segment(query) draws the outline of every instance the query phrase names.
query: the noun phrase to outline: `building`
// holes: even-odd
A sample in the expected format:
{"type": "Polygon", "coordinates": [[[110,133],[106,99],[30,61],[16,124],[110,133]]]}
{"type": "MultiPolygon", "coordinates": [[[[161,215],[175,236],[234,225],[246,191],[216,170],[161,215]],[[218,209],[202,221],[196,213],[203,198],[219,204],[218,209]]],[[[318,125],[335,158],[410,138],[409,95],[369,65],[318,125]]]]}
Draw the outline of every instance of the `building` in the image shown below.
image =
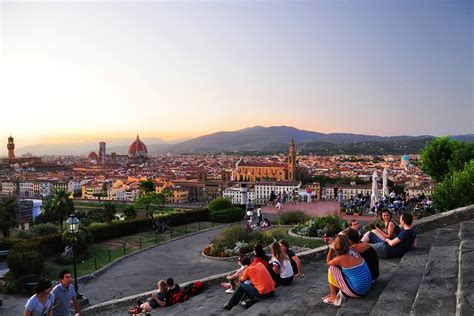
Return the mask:
{"type": "Polygon", "coordinates": [[[237,163],[232,175],[232,181],[239,182],[273,181],[295,181],[297,177],[298,162],[296,156],[294,140],[292,138],[288,154],[288,160],[287,164],[274,162],[246,162],[241,159],[237,163]]]}
{"type": "Polygon", "coordinates": [[[8,153],[8,159],[13,159],[15,158],[14,149],[15,149],[14,140],[12,136],[10,134],[10,138],[9,136],[7,145],[8,153]]]}
{"type": "MultiPolygon", "coordinates": [[[[368,195],[372,195],[372,187],[370,184],[366,185],[359,185],[353,184],[355,185],[338,185],[338,192],[342,191],[344,200],[347,200],[360,194],[364,196],[368,195]]],[[[337,185],[327,185],[326,187],[322,188],[322,193],[320,198],[328,200],[333,200],[338,197],[334,197],[334,189],[337,185]]],[[[380,185],[378,188],[378,194],[379,196],[383,195],[382,187],[380,185]]]]}
{"type": "Polygon", "coordinates": [[[140,139],[138,134],[136,139],[129,147],[127,155],[121,155],[114,152],[107,154],[106,142],[103,141],[99,143],[99,152],[98,156],[94,151],[91,151],[87,157],[88,162],[94,164],[98,163],[102,165],[122,165],[140,163],[146,162],[148,159],[148,151],[146,146],[140,139]]]}
{"type": "Polygon", "coordinates": [[[128,152],[128,157],[130,162],[137,162],[141,163],[146,161],[148,157],[148,151],[146,145],[139,139],[139,135],[137,134],[136,140],[130,145],[128,152]]]}
{"type": "Polygon", "coordinates": [[[223,190],[223,197],[227,198],[235,204],[242,204],[243,193],[244,195],[247,190],[247,199],[249,204],[253,204],[262,205],[266,204],[270,201],[272,194],[277,195],[286,196],[290,199],[298,194],[301,187],[301,182],[293,181],[270,181],[268,182],[260,182],[236,184],[223,190]]]}

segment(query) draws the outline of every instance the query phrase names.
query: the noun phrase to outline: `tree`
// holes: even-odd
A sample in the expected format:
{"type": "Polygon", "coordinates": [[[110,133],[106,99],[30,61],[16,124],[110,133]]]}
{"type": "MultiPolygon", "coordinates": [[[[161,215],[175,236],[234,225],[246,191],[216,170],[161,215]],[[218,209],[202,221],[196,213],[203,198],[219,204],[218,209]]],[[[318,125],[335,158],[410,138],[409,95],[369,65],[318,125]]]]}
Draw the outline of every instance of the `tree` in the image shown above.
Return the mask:
{"type": "Polygon", "coordinates": [[[421,153],[421,164],[422,170],[432,177],[436,182],[440,182],[451,172],[463,169],[466,162],[467,162],[474,158],[474,144],[470,144],[449,139],[447,136],[436,138],[427,144],[421,153]]]}
{"type": "Polygon", "coordinates": [[[153,216],[154,210],[151,210],[150,207],[152,204],[157,203],[159,202],[159,198],[157,193],[153,192],[143,192],[135,201],[135,202],[134,206],[138,208],[145,208],[146,213],[147,217],[152,218],[153,216]]]}
{"type": "Polygon", "coordinates": [[[137,214],[137,213],[133,205],[127,205],[123,211],[123,215],[124,214],[126,220],[128,220],[136,218],[137,214]]]}
{"type": "Polygon", "coordinates": [[[232,202],[229,200],[223,197],[217,197],[210,202],[208,206],[208,209],[213,211],[216,210],[226,209],[232,207],[232,202]]]}
{"type": "Polygon", "coordinates": [[[10,229],[18,226],[19,211],[17,201],[15,196],[10,196],[5,198],[0,201],[0,227],[3,231],[3,236],[8,238],[10,229]]]}
{"type": "Polygon", "coordinates": [[[116,216],[116,205],[108,202],[103,205],[103,211],[102,209],[104,219],[108,224],[112,223],[116,216]]]}
{"type": "Polygon", "coordinates": [[[445,211],[468,205],[474,204],[474,158],[467,165],[466,163],[464,170],[456,171],[446,177],[444,181],[438,184],[435,188],[433,195],[433,200],[435,208],[442,211],[445,211]]]}
{"type": "Polygon", "coordinates": [[[63,224],[69,215],[75,211],[74,206],[73,200],[69,198],[69,193],[64,189],[57,189],[48,199],[45,206],[45,217],[52,217],[58,220],[62,232],[63,229],[63,224]]]}
{"type": "Polygon", "coordinates": [[[142,194],[143,193],[148,193],[155,192],[155,185],[153,181],[151,180],[143,180],[139,182],[138,186],[142,194]]]}

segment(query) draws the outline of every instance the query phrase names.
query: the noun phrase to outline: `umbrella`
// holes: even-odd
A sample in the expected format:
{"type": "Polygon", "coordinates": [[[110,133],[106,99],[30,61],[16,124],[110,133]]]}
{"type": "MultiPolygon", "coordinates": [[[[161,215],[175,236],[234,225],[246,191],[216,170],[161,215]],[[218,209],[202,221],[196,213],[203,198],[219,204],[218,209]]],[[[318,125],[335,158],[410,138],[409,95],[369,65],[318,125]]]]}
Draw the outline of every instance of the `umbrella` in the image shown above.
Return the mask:
{"type": "Polygon", "coordinates": [[[377,180],[378,178],[377,171],[375,170],[372,177],[372,189],[371,202],[370,206],[371,208],[374,207],[376,202],[378,202],[378,187],[377,180]]]}
{"type": "Polygon", "coordinates": [[[388,172],[386,168],[384,168],[383,175],[383,194],[384,196],[388,196],[389,194],[388,185],[387,187],[388,177],[388,172]]]}

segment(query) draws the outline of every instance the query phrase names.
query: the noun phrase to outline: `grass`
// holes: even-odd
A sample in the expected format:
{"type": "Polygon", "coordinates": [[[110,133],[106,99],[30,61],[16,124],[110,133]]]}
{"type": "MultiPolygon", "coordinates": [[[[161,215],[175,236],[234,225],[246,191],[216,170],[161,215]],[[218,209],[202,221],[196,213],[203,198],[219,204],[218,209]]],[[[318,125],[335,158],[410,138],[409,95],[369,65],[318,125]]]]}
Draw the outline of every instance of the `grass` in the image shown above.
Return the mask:
{"type": "Polygon", "coordinates": [[[289,229],[293,226],[284,226],[282,227],[276,227],[271,230],[272,236],[277,240],[283,239],[285,240],[292,246],[304,247],[313,249],[324,245],[324,242],[321,240],[315,240],[290,236],[288,233],[288,229],[289,229]]]}
{"type": "MultiPolygon", "coordinates": [[[[77,272],[79,277],[89,274],[103,267],[113,261],[125,255],[141,249],[189,234],[220,225],[209,222],[200,222],[181,226],[171,227],[171,230],[163,234],[156,235],[152,231],[140,232],[142,233],[122,237],[91,245],[88,250],[90,258],[83,261],[79,261],[77,265],[77,272]],[[110,252],[110,261],[109,259],[110,252]]],[[[55,262],[53,258],[50,258],[45,261],[45,266],[44,277],[51,279],[57,279],[60,271],[65,269],[73,272],[73,265],[62,265],[55,262]]]]}

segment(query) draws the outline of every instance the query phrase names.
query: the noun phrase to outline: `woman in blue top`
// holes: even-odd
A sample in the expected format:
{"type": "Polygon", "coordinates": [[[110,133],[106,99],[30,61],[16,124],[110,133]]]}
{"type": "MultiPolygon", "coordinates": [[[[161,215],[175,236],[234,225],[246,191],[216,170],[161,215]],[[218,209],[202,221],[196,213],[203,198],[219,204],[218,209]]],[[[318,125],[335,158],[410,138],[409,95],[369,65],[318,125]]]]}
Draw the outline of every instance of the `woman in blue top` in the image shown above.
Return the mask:
{"type": "Polygon", "coordinates": [[[52,289],[52,284],[50,280],[44,279],[40,279],[34,290],[35,294],[28,300],[25,306],[24,316],[52,316],[52,304],[54,300],[54,296],[50,293],[52,289]]]}
{"type": "Polygon", "coordinates": [[[322,298],[325,303],[333,304],[339,290],[344,294],[350,297],[359,297],[367,294],[371,287],[372,283],[372,278],[367,265],[362,257],[355,251],[350,249],[350,244],[348,238],[344,235],[338,235],[334,242],[330,246],[327,257],[327,264],[329,265],[328,274],[328,280],[330,293],[326,296],[322,298]]]}

